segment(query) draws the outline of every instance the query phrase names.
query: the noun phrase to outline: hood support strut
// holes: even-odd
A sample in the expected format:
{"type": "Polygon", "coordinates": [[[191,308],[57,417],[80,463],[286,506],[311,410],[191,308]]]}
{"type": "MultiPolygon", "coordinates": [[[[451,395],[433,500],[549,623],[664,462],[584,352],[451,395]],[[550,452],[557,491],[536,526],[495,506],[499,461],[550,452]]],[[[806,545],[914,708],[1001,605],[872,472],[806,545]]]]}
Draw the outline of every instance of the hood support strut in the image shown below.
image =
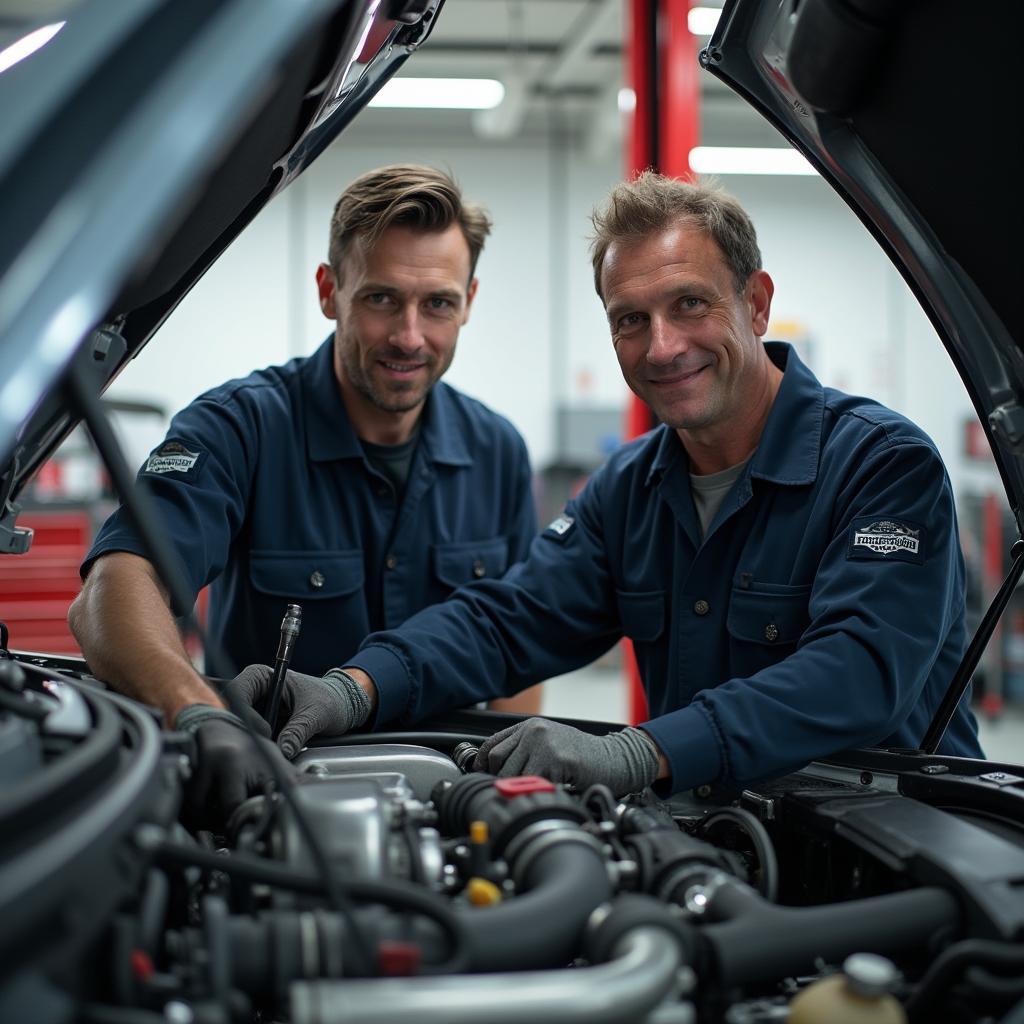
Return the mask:
{"type": "Polygon", "coordinates": [[[922,751],[927,754],[934,754],[958,705],[970,682],[977,665],[1014,590],[1024,570],[1024,540],[1018,539],[1011,548],[1011,568],[982,620],[946,693],[929,726],[921,745],[922,751]]]}

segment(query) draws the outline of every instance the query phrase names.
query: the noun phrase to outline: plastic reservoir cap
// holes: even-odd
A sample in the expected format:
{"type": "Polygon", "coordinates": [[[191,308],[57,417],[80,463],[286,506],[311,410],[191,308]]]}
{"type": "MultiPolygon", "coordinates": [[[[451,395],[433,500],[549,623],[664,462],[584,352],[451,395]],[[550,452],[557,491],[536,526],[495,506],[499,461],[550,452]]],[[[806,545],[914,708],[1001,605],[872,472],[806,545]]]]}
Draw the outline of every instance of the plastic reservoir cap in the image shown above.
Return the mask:
{"type": "Polygon", "coordinates": [[[880,955],[869,953],[856,953],[847,957],[843,964],[843,972],[847,977],[851,989],[861,995],[868,996],[876,996],[890,993],[900,979],[900,973],[891,961],[880,955]]]}
{"type": "Polygon", "coordinates": [[[494,787],[498,793],[507,799],[511,799],[519,796],[544,792],[554,792],[556,788],[551,781],[542,777],[533,775],[502,778],[495,780],[494,787]]]}

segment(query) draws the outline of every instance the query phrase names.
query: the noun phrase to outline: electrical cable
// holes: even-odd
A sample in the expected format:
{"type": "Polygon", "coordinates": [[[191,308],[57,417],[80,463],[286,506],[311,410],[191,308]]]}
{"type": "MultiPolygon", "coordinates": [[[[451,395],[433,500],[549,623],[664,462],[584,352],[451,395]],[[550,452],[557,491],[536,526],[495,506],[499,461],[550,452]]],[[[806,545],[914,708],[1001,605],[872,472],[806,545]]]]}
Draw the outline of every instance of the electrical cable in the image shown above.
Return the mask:
{"type": "Polygon", "coordinates": [[[982,966],[992,971],[1024,973],[1024,944],[999,942],[993,940],[965,939],[948,947],[935,959],[906,1003],[906,1011],[910,1021],[925,1021],[935,1019],[931,1014],[934,1004],[958,980],[965,969],[972,966],[982,966]]]}
{"type": "MultiPolygon", "coordinates": [[[[429,890],[399,880],[379,881],[364,879],[351,879],[335,882],[349,896],[364,902],[378,903],[395,910],[420,913],[437,923],[448,938],[452,955],[443,964],[431,966],[431,973],[462,973],[468,966],[467,936],[461,920],[449,904],[429,890]]],[[[164,865],[195,866],[222,872],[228,876],[311,895],[323,894],[325,881],[318,876],[301,873],[285,865],[243,854],[225,855],[162,839],[152,847],[156,860],[164,865]]]]}
{"type": "Polygon", "coordinates": [[[758,819],[748,811],[742,808],[722,807],[701,819],[693,831],[698,838],[704,838],[707,832],[716,825],[726,821],[738,827],[751,841],[760,871],[758,889],[764,898],[774,903],[777,898],[779,878],[778,860],[772,843],[767,831],[758,819]]]}
{"type": "MultiPolygon", "coordinates": [[[[66,380],[69,401],[80,414],[95,448],[109,474],[131,523],[137,532],[149,557],[171,598],[172,608],[176,606],[185,620],[185,628],[199,638],[213,675],[232,679],[236,674],[217,645],[210,640],[194,615],[194,605],[174,554],[155,525],[157,514],[142,489],[135,486],[135,479],[98,397],[94,392],[95,381],[85,373],[81,359],[72,360],[66,380]]],[[[356,939],[357,955],[364,967],[368,966],[370,948],[368,940],[329,867],[325,852],[299,802],[294,795],[293,782],[250,727],[237,697],[227,688],[223,695],[230,709],[237,717],[273,776],[279,791],[290,807],[323,881],[323,886],[333,907],[346,919],[356,939]]]]}
{"type": "Polygon", "coordinates": [[[582,794],[581,801],[585,809],[590,813],[592,801],[596,806],[598,811],[595,820],[616,821],[618,803],[609,787],[600,783],[596,783],[589,786],[582,794]]]}

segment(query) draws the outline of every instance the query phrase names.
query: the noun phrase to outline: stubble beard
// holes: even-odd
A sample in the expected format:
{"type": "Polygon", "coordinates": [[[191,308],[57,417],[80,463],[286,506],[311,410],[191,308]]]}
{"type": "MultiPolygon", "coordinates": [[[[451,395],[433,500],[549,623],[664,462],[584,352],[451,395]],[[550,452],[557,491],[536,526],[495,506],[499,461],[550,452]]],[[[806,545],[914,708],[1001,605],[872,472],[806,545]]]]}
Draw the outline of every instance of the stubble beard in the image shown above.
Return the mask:
{"type": "Polygon", "coordinates": [[[725,419],[727,402],[723,383],[719,380],[715,380],[698,408],[679,409],[674,413],[670,402],[656,402],[654,395],[639,395],[644,399],[661,422],[675,430],[696,431],[715,425],[725,419]]]}
{"type": "Polygon", "coordinates": [[[379,387],[373,377],[372,369],[365,369],[350,352],[342,351],[340,359],[344,375],[353,389],[376,408],[389,413],[404,413],[414,410],[423,404],[430,390],[448,368],[451,360],[440,366],[437,360],[429,357],[425,360],[428,376],[425,383],[410,382],[406,383],[397,382],[386,388],[379,387]]]}

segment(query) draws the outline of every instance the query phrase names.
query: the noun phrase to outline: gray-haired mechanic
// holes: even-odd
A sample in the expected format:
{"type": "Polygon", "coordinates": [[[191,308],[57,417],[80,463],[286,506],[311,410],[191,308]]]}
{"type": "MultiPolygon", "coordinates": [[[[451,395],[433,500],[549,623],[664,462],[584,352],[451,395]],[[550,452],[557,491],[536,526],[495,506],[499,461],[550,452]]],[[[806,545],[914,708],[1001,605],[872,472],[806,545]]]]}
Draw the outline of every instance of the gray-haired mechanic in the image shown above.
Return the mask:
{"type": "MultiPolygon", "coordinates": [[[[722,192],[647,173],[616,188],[595,221],[594,270],[623,377],[661,419],[661,427],[618,450],[532,544],[528,558],[502,578],[469,585],[395,630],[370,636],[334,676],[344,682],[336,696],[302,675],[293,678],[295,720],[281,742],[290,755],[314,732],[409,721],[585,665],[624,635],[633,639],[653,718],[637,727],[599,737],[535,718],[495,735],[481,749],[477,767],[502,774],[534,773],[582,786],[601,781],[622,794],[661,779],[673,791],[713,782],[733,784],[777,774],[845,748],[871,744],[917,746],[965,648],[964,571],[950,482],[934,444],[915,424],[876,403],[823,387],[788,344],[764,343],[773,292],[749,218],[736,201],[722,192]]],[[[941,744],[943,753],[981,757],[973,716],[962,702],[941,744]]]]}

